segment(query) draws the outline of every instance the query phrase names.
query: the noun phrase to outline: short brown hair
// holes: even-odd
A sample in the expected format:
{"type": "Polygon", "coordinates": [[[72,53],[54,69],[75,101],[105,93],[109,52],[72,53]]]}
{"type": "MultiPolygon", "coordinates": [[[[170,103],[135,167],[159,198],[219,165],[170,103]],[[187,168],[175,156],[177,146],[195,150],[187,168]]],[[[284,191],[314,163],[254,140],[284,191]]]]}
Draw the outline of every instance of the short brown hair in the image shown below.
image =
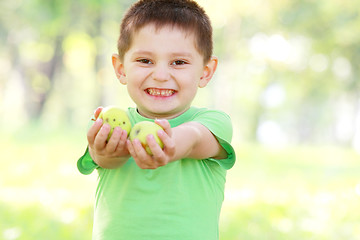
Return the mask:
{"type": "Polygon", "coordinates": [[[195,46],[199,53],[203,55],[204,63],[207,63],[210,59],[213,51],[212,30],[210,19],[202,8],[194,0],[140,0],[133,4],[126,13],[122,21],[120,28],[120,36],[118,40],[118,52],[121,59],[123,59],[124,55],[131,45],[133,33],[148,24],[152,23],[158,28],[168,25],[178,27],[185,31],[194,33],[195,37],[195,46]]]}

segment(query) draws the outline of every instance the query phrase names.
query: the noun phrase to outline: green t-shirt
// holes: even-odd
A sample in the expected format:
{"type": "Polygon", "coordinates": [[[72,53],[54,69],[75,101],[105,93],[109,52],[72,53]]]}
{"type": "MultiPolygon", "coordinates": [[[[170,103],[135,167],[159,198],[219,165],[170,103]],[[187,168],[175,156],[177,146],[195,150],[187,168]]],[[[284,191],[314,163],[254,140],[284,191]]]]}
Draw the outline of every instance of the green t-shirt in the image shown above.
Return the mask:
{"type": "MultiPolygon", "coordinates": [[[[89,174],[96,168],[99,175],[96,195],[94,219],[93,239],[100,240],[219,240],[219,234],[218,228],[220,211],[224,196],[224,189],[226,174],[226,170],[231,168],[235,161],[235,152],[230,144],[232,136],[232,126],[229,116],[220,111],[192,107],[182,115],[170,120],[171,127],[175,127],[185,122],[196,121],[207,127],[216,137],[228,154],[228,158],[220,160],[212,159],[197,160],[193,159],[183,159],[175,161],[154,170],[139,168],[131,157],[123,167],[115,169],[104,169],[97,166],[93,161],[87,151],[78,161],[78,168],[81,173],[89,174]]],[[[128,108],[128,114],[132,124],[142,121],[154,121],[139,115],[135,108],[128,108]]]]}

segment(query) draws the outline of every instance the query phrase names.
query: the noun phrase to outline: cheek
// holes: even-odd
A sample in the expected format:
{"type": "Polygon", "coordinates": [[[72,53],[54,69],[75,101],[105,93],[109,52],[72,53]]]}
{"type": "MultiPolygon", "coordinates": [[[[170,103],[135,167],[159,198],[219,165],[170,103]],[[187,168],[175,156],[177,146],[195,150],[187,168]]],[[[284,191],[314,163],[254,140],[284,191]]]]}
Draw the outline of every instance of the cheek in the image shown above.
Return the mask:
{"type": "Polygon", "coordinates": [[[143,70],[145,69],[138,68],[136,69],[130,69],[128,72],[127,78],[129,83],[132,83],[133,85],[140,84],[146,77],[146,71],[143,70]]]}
{"type": "Polygon", "coordinates": [[[141,93],[138,86],[132,84],[128,84],[127,87],[127,92],[129,97],[130,97],[137,105],[140,98],[141,100],[141,93]]]}
{"type": "Polygon", "coordinates": [[[127,85],[128,92],[130,95],[134,95],[135,93],[139,92],[140,88],[140,84],[138,82],[134,81],[129,81],[127,85]]]}
{"type": "Polygon", "coordinates": [[[188,74],[183,78],[184,80],[184,85],[186,85],[186,87],[193,89],[197,89],[198,85],[202,75],[201,75],[196,72],[191,72],[193,73],[188,74]]]}
{"type": "Polygon", "coordinates": [[[192,78],[188,78],[189,80],[184,83],[183,82],[182,88],[183,86],[183,90],[185,90],[190,98],[193,98],[196,94],[198,90],[198,87],[199,81],[193,77],[192,78]]]}

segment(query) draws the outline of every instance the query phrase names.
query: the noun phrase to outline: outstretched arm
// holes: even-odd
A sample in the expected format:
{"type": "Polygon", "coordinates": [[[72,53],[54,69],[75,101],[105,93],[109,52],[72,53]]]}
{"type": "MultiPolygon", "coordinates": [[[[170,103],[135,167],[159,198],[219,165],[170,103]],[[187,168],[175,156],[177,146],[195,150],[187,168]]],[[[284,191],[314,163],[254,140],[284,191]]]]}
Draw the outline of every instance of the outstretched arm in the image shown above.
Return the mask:
{"type": "Polygon", "coordinates": [[[128,139],[128,150],[140,168],[145,168],[154,169],[158,167],[163,166],[170,162],[184,158],[192,158],[197,159],[214,158],[221,159],[227,157],[227,153],[221,146],[213,134],[203,125],[197,122],[188,122],[173,128],[171,128],[169,122],[166,120],[155,120],[156,123],[163,127],[164,130],[159,130],[158,133],[159,138],[163,141],[164,145],[162,150],[153,137],[150,134],[147,138],[148,144],[152,151],[153,156],[148,155],[138,140],[130,141],[128,139]]]}
{"type": "Polygon", "coordinates": [[[185,157],[197,159],[204,159],[209,158],[222,159],[227,157],[227,153],[225,151],[221,146],[215,137],[205,126],[200,123],[196,122],[189,122],[174,128],[174,132],[176,132],[174,140],[179,148],[179,152],[175,159],[177,159],[185,157]],[[193,139],[190,141],[188,140],[193,139]]]}

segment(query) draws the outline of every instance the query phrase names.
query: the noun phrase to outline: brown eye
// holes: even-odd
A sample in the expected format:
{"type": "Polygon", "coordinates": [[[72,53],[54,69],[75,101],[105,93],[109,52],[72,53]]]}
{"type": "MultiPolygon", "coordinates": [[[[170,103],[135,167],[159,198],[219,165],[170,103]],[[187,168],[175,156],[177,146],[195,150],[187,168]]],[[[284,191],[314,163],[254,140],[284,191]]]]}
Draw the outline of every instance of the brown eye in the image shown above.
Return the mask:
{"type": "Polygon", "coordinates": [[[152,63],[151,60],[147,59],[141,59],[137,60],[138,62],[146,64],[151,64],[152,63]]]}
{"type": "Polygon", "coordinates": [[[186,62],[182,60],[177,60],[173,62],[172,65],[182,65],[186,64],[186,62]]]}

